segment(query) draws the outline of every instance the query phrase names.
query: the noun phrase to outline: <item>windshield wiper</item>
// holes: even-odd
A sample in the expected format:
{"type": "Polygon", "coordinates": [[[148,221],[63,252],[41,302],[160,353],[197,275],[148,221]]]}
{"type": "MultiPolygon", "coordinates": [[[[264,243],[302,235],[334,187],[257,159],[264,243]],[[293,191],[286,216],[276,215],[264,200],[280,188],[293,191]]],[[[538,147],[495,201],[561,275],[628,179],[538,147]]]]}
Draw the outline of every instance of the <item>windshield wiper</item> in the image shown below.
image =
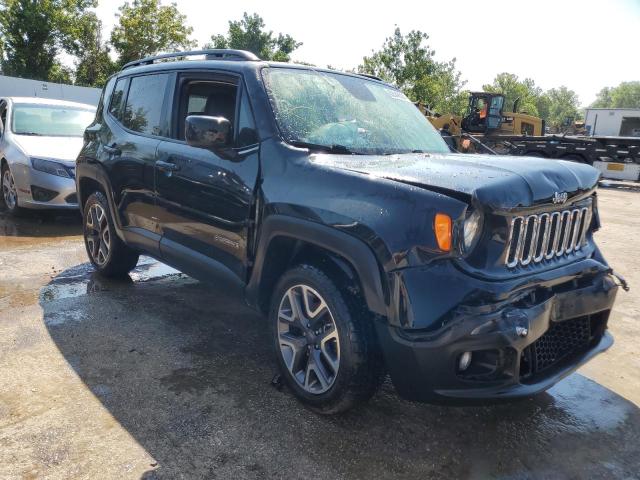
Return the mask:
{"type": "Polygon", "coordinates": [[[44,136],[43,134],[35,132],[18,132],[17,135],[21,135],[36,136],[44,136]]]}
{"type": "Polygon", "coordinates": [[[294,141],[288,142],[292,145],[298,147],[307,148],[311,150],[320,150],[325,151],[331,153],[342,154],[346,154],[361,155],[362,153],[352,151],[347,147],[343,145],[337,144],[326,145],[307,142],[301,141],[294,141]]]}

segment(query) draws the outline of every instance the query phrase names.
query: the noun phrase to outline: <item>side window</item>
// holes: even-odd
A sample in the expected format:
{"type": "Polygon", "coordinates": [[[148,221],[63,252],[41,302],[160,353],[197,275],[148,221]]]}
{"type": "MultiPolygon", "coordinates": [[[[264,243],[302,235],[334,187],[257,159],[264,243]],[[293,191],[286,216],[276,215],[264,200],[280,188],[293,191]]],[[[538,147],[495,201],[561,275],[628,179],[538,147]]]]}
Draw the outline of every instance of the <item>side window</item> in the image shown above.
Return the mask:
{"type": "Polygon", "coordinates": [[[195,80],[185,82],[180,86],[179,107],[179,112],[177,120],[177,138],[184,141],[184,128],[186,117],[191,115],[221,116],[228,119],[233,126],[235,119],[236,100],[237,90],[236,85],[208,80],[195,80]]]}
{"type": "Polygon", "coordinates": [[[158,136],[163,135],[161,124],[162,118],[162,111],[169,74],[152,74],[132,78],[130,82],[129,93],[128,92],[126,103],[122,117],[122,122],[124,126],[136,132],[158,136]]]}
{"type": "Polygon", "coordinates": [[[199,94],[195,93],[189,94],[187,109],[188,115],[199,114],[203,113],[205,110],[207,100],[207,96],[199,94]]]}
{"type": "Polygon", "coordinates": [[[112,94],[109,108],[109,112],[117,119],[121,120],[121,115],[124,98],[126,91],[126,82],[129,80],[125,78],[122,78],[117,81],[112,94]]]}
{"type": "Polygon", "coordinates": [[[236,143],[237,148],[256,144],[258,140],[253,116],[246,92],[243,92],[241,100],[238,122],[238,133],[236,143]]]}

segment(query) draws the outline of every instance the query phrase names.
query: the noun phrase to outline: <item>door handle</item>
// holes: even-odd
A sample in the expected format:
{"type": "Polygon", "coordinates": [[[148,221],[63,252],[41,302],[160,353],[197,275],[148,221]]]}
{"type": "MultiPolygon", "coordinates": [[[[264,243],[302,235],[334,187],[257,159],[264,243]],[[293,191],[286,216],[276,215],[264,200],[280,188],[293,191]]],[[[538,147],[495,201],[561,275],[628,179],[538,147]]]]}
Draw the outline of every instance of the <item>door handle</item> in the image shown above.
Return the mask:
{"type": "Polygon", "coordinates": [[[161,171],[166,173],[170,173],[175,172],[180,170],[179,166],[173,163],[162,161],[156,161],[155,164],[157,168],[161,171]]]}
{"type": "Polygon", "coordinates": [[[121,155],[121,151],[118,147],[117,149],[115,142],[114,144],[110,146],[108,145],[104,145],[103,148],[104,151],[112,155],[118,156],[121,155]]]}

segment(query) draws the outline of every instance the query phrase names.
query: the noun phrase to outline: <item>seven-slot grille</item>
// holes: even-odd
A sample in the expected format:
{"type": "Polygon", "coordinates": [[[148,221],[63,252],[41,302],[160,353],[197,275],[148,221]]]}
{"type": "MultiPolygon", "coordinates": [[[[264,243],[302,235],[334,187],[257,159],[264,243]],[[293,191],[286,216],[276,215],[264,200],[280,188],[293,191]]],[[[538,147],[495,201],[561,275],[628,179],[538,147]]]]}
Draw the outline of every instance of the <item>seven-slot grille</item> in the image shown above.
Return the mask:
{"type": "Polygon", "coordinates": [[[551,260],[556,257],[560,257],[581,249],[586,243],[586,236],[591,222],[592,212],[592,204],[590,199],[588,204],[566,210],[525,216],[518,216],[511,218],[507,246],[506,267],[511,268],[551,260]]]}

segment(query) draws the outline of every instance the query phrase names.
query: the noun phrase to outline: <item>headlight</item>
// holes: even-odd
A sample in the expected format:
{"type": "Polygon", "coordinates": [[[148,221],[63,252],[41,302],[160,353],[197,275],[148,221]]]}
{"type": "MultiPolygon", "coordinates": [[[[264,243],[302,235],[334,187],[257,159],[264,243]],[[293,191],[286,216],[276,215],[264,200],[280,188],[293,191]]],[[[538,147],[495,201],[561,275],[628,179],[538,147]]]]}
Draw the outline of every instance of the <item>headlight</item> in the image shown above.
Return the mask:
{"type": "Polygon", "coordinates": [[[44,172],[50,174],[58,176],[67,178],[71,178],[69,172],[66,167],[62,164],[57,162],[42,159],[38,158],[31,158],[32,167],[36,170],[44,172]]]}
{"type": "Polygon", "coordinates": [[[479,211],[475,210],[465,219],[463,227],[463,245],[465,253],[470,253],[473,248],[474,248],[477,241],[480,236],[482,228],[482,216],[479,211]]]}

